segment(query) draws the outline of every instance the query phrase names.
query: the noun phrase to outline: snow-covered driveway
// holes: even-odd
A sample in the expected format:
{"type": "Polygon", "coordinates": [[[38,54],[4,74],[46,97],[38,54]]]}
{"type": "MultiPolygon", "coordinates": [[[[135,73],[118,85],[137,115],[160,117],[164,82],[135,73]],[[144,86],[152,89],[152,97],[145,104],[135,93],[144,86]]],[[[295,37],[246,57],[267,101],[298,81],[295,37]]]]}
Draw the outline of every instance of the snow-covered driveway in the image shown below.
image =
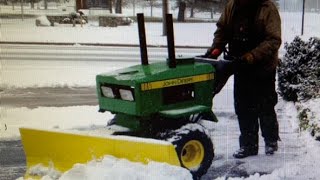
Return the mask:
{"type": "MultiPolygon", "coordinates": [[[[297,160],[304,153],[304,148],[298,137],[299,133],[297,127],[294,123],[296,119],[295,109],[293,105],[280,101],[277,106],[277,110],[280,127],[280,135],[281,139],[279,151],[273,156],[266,156],[264,153],[264,146],[263,139],[260,139],[260,148],[259,155],[257,156],[239,160],[232,157],[232,153],[238,148],[238,140],[239,132],[238,125],[233,108],[233,85],[231,76],[229,81],[221,93],[214,98],[214,106],[213,108],[219,119],[219,123],[213,123],[205,122],[206,127],[210,130],[216,148],[215,152],[216,156],[212,165],[208,172],[202,179],[209,180],[224,176],[231,176],[238,177],[252,175],[256,173],[265,174],[270,174],[275,170],[284,167],[286,172],[290,172],[290,168],[286,165],[297,160]]],[[[113,62],[103,61],[92,61],[88,62],[84,61],[64,61],[64,63],[51,61],[10,60],[12,61],[2,61],[3,73],[7,79],[7,87],[3,86],[2,88],[12,88],[12,86],[29,87],[35,88],[47,85],[51,85],[52,91],[56,91],[54,87],[61,87],[72,85],[76,91],[78,85],[94,85],[93,75],[95,71],[102,71],[109,68],[114,67],[113,62]],[[71,73],[76,73],[70,78],[64,78],[65,83],[61,83],[62,78],[67,76],[71,73]],[[45,77],[36,75],[45,73],[45,77]],[[31,79],[27,77],[38,77],[31,79]]],[[[111,115],[98,113],[96,106],[45,107],[38,107],[34,109],[30,109],[23,107],[6,107],[4,103],[4,108],[1,109],[2,115],[1,123],[7,126],[7,131],[1,131],[1,135],[7,139],[19,139],[18,128],[24,126],[40,128],[79,129],[93,129],[105,125],[108,119],[111,119],[111,115]]],[[[87,177],[94,172],[103,174],[101,166],[97,165],[97,169],[91,172],[84,170],[80,173],[88,173],[87,177]]],[[[80,170],[75,168],[74,173],[70,172],[67,177],[77,179],[76,173],[80,170]]],[[[116,67],[125,66],[128,64],[119,61],[116,67]]],[[[175,179],[183,179],[183,175],[175,174],[175,179]]],[[[124,168],[131,167],[130,162],[125,162],[124,168]]],[[[133,176],[141,179],[141,174],[129,174],[133,176]]],[[[10,91],[7,90],[2,92],[3,97],[10,91]]]]}

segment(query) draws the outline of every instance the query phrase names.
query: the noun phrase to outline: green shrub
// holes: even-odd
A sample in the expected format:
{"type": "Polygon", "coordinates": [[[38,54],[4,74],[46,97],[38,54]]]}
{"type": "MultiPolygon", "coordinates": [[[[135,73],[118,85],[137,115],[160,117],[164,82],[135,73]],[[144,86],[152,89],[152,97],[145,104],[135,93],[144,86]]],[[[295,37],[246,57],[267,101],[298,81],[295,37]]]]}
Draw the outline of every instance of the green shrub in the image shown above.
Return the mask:
{"type": "Polygon", "coordinates": [[[280,95],[287,101],[295,101],[307,100],[313,98],[320,97],[320,58],[320,39],[316,38],[310,38],[308,42],[303,41],[300,37],[296,37],[291,44],[285,43],[285,47],[286,53],[280,63],[278,70],[278,86],[280,91],[280,95]]]}

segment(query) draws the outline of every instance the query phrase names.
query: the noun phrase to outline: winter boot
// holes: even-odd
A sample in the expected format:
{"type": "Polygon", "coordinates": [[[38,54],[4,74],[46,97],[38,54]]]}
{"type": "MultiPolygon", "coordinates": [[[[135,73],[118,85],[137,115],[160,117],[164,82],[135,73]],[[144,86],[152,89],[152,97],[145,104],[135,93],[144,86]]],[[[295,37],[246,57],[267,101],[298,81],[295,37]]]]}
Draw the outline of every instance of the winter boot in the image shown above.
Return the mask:
{"type": "Polygon", "coordinates": [[[240,149],[236,151],[233,155],[233,157],[240,159],[238,158],[244,158],[249,156],[253,156],[258,154],[258,146],[256,145],[252,146],[244,146],[240,147],[240,149]]]}
{"type": "Polygon", "coordinates": [[[266,142],[265,145],[265,151],[266,155],[273,155],[275,151],[279,150],[278,149],[278,145],[277,142],[266,142]]]}

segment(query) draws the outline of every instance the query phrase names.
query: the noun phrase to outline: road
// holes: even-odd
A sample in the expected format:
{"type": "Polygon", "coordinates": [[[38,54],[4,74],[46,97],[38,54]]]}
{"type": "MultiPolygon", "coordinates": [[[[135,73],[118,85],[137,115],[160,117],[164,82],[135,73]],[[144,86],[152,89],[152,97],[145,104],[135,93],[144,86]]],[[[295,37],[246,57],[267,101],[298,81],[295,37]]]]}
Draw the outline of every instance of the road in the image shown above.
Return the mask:
{"type": "MultiPolygon", "coordinates": [[[[12,78],[13,72],[23,73],[25,71],[35,72],[31,76],[31,80],[39,75],[38,71],[44,71],[44,74],[50,78],[50,72],[55,73],[51,76],[58,76],[60,72],[52,71],[52,69],[71,71],[73,66],[85,67],[84,71],[88,71],[89,65],[96,63],[96,66],[122,66],[140,63],[140,52],[139,47],[125,47],[93,46],[81,46],[77,45],[73,46],[31,45],[5,44],[0,44],[1,54],[2,77],[4,81],[19,81],[18,78],[25,78],[24,74],[15,79],[12,78]],[[79,60],[81,64],[78,65],[79,60]]],[[[7,106],[24,107],[33,108],[41,106],[54,106],[58,107],[78,105],[97,105],[97,100],[94,86],[73,88],[68,86],[48,87],[23,87],[5,88],[0,86],[1,100],[1,106],[7,106]]],[[[166,48],[149,47],[148,52],[150,62],[156,62],[164,59],[168,56],[166,48]]],[[[206,49],[196,48],[177,48],[176,51],[177,56],[193,56],[203,54],[206,49]]],[[[75,71],[80,70],[75,68],[75,71]]]]}
{"type": "MultiPolygon", "coordinates": [[[[275,155],[271,157],[264,155],[263,149],[264,147],[263,140],[260,139],[260,151],[258,156],[243,159],[239,160],[232,157],[232,153],[238,148],[238,138],[239,134],[238,125],[234,113],[227,108],[219,106],[213,108],[220,121],[213,125],[207,126],[215,140],[215,148],[216,155],[213,163],[207,174],[201,179],[206,180],[210,180],[221,176],[234,177],[248,176],[256,173],[267,174],[283,166],[289,161],[293,160],[301,154],[300,147],[295,138],[297,133],[292,128],[289,122],[288,112],[286,112],[283,102],[280,100],[277,110],[280,126],[280,136],[282,140],[279,151],[275,155]]],[[[40,69],[44,69],[46,73],[50,73],[52,69],[62,69],[68,64],[77,64],[80,60],[84,63],[81,67],[87,64],[102,63],[107,66],[124,66],[130,64],[137,64],[140,60],[139,47],[122,47],[60,46],[16,45],[4,45],[0,45],[2,58],[1,62],[3,73],[14,74],[21,70],[36,73],[40,69]],[[47,66],[53,62],[54,66],[47,66]]],[[[45,86],[17,87],[13,86],[9,88],[0,86],[0,90],[1,106],[6,108],[23,107],[32,108],[53,106],[62,108],[67,106],[84,105],[97,105],[97,103],[94,86],[78,86],[74,87],[66,86],[45,86]]],[[[18,139],[14,141],[0,141],[0,179],[9,180],[21,177],[25,171],[25,159],[21,143],[18,139]]],[[[149,58],[151,63],[167,57],[166,49],[162,48],[149,48],[149,58]]],[[[217,105],[225,103],[232,106],[232,102],[222,102],[230,99],[231,92],[228,88],[223,90],[214,100],[217,105]]],[[[203,53],[204,49],[186,49],[177,49],[177,55],[193,56],[203,53]]],[[[18,77],[23,79],[23,75],[18,77]]]]}
{"type": "Polygon", "coordinates": [[[12,180],[21,177],[24,173],[26,169],[25,161],[25,157],[20,140],[16,140],[18,141],[0,141],[0,179],[3,180],[12,180]]]}
{"type": "MultiPolygon", "coordinates": [[[[68,61],[110,61],[115,62],[121,61],[121,63],[130,62],[140,63],[140,48],[137,46],[126,47],[124,46],[83,46],[76,44],[72,46],[64,45],[30,45],[8,44],[0,44],[2,60],[37,60],[68,61]]],[[[168,57],[167,49],[163,47],[157,47],[153,46],[151,47],[147,47],[149,60],[152,62],[162,60],[168,57]]],[[[177,57],[182,56],[190,56],[201,55],[205,53],[207,49],[201,48],[175,48],[176,54],[177,57]]]]}
{"type": "Polygon", "coordinates": [[[96,91],[95,87],[79,87],[75,88],[69,87],[44,87],[40,88],[24,88],[8,89],[2,90],[1,95],[1,105],[5,106],[16,107],[26,107],[30,108],[43,107],[63,107],[67,106],[88,105],[96,105],[98,104],[96,96],[96,91]]]}

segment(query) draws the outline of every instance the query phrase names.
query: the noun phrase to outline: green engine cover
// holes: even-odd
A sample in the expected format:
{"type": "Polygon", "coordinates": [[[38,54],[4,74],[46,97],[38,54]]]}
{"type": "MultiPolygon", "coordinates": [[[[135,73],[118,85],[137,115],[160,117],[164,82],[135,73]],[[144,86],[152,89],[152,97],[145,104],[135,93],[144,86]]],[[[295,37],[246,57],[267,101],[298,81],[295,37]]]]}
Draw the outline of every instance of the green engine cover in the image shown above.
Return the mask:
{"type": "Polygon", "coordinates": [[[100,111],[110,111],[114,113],[125,114],[131,116],[146,117],[158,114],[168,117],[178,118],[184,116],[205,111],[211,111],[212,104],[215,70],[211,64],[194,62],[193,58],[187,59],[178,59],[176,68],[169,68],[166,62],[155,63],[148,65],[138,65],[103,74],[96,75],[97,91],[100,111]]]}

